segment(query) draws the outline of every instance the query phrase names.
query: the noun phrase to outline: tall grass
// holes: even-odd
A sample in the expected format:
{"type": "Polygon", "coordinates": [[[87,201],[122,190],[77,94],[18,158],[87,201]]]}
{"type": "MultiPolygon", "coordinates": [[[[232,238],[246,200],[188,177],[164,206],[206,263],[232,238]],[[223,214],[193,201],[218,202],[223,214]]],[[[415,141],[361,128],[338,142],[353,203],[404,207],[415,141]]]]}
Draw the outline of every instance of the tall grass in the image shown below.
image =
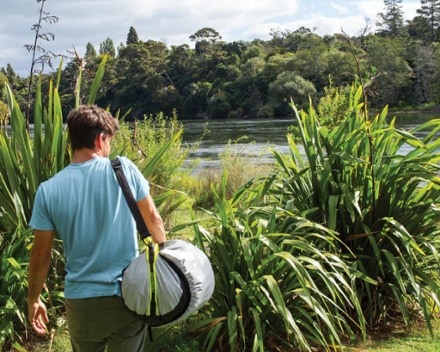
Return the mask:
{"type": "MultiPolygon", "coordinates": [[[[270,174],[273,168],[273,163],[261,163],[259,155],[250,155],[245,152],[248,145],[244,143],[239,145],[238,141],[229,141],[224,150],[218,155],[219,159],[219,168],[205,168],[199,171],[195,174],[181,174],[172,180],[176,187],[179,187],[184,190],[192,200],[192,207],[196,209],[212,209],[215,203],[215,193],[220,192],[223,176],[227,174],[226,181],[226,188],[225,193],[227,198],[232,198],[236,191],[245,183],[251,179],[265,175],[270,174]]],[[[269,153],[269,146],[267,151],[269,153]]]]}

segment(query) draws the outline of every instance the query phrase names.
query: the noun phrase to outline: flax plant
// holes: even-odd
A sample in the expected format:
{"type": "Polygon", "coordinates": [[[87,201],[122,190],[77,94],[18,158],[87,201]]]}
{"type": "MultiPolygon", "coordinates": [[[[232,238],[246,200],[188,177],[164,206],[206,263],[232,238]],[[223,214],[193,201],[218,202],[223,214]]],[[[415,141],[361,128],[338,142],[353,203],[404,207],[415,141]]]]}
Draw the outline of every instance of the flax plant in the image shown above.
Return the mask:
{"type": "MultiPolygon", "coordinates": [[[[353,283],[354,278],[362,279],[362,273],[340,258],[338,251],[341,245],[336,233],[315,222],[310,221],[269,200],[268,192],[276,178],[269,178],[265,180],[251,181],[238,190],[233,199],[227,200],[225,176],[222,191],[216,197],[215,209],[209,213],[211,222],[207,227],[196,226],[196,240],[207,249],[215,272],[216,280],[216,289],[205,318],[193,326],[207,329],[203,346],[205,351],[217,350],[238,351],[289,351],[293,350],[310,351],[317,347],[332,350],[341,346],[344,341],[355,339],[355,331],[365,332],[365,323],[353,283]],[[358,314],[348,315],[347,307],[358,314]]],[[[373,284],[374,280],[363,278],[373,284]]]]}
{"type": "MultiPolygon", "coordinates": [[[[23,343],[23,337],[17,331],[28,331],[26,315],[27,265],[29,258],[29,248],[32,241],[32,232],[28,225],[31,214],[34,198],[38,185],[62,169],[70,160],[70,154],[67,144],[67,134],[64,127],[61,100],[57,89],[61,76],[61,64],[56,82],[50,82],[47,96],[43,97],[40,80],[37,85],[33,110],[33,130],[29,131],[26,125],[26,118],[20,108],[9,86],[6,86],[6,92],[11,130],[2,129],[0,135],[0,248],[2,255],[0,261],[0,280],[2,284],[0,288],[0,351],[6,342],[16,347],[23,343]],[[48,103],[43,107],[43,101],[48,103]]],[[[52,315],[61,307],[64,260],[61,254],[61,244],[57,241],[53,251],[53,256],[45,298],[50,304],[52,315]]],[[[96,92],[96,87],[100,84],[105,63],[104,59],[92,85],[89,101],[93,102],[96,92]]],[[[52,320],[57,320],[55,315],[52,320]]]]}
{"type": "Polygon", "coordinates": [[[304,149],[303,154],[293,139],[289,137],[290,155],[286,156],[275,153],[281,173],[271,194],[276,196],[280,205],[321,224],[337,234],[341,247],[340,252],[354,254],[352,266],[378,283],[355,279],[357,295],[370,328],[400,319],[408,326],[413,316],[422,315],[430,331],[433,312],[440,305],[439,256],[439,203],[440,189],[439,162],[440,158],[438,133],[440,129],[440,120],[436,119],[425,123],[413,131],[403,131],[395,128],[395,118],[389,121],[387,108],[372,118],[366,117],[365,106],[362,100],[362,87],[353,87],[345,120],[338,126],[330,130],[320,124],[315,110],[311,107],[308,112],[295,110],[300,131],[300,142],[304,149]],[[412,147],[408,154],[402,156],[401,149],[405,145],[412,147]],[[415,133],[425,131],[425,137],[417,138],[415,133]]]}

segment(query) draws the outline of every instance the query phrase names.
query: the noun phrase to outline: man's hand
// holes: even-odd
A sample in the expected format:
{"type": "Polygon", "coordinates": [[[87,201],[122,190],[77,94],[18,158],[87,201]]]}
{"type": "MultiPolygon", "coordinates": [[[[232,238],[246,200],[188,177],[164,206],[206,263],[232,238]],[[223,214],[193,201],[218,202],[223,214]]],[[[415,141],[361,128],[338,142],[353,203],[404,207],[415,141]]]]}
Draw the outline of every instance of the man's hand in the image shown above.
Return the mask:
{"type": "Polygon", "coordinates": [[[47,309],[43,302],[39,298],[37,302],[28,302],[28,319],[36,333],[40,335],[44,335],[47,333],[47,329],[46,325],[49,321],[47,314],[47,309]]]}
{"type": "Polygon", "coordinates": [[[38,334],[43,335],[47,333],[46,325],[48,322],[47,310],[40,298],[40,294],[44,285],[50,263],[52,246],[55,234],[54,230],[47,231],[35,230],[34,233],[34,240],[31,251],[28,272],[28,294],[27,298],[28,306],[28,319],[34,329],[38,334]]]}

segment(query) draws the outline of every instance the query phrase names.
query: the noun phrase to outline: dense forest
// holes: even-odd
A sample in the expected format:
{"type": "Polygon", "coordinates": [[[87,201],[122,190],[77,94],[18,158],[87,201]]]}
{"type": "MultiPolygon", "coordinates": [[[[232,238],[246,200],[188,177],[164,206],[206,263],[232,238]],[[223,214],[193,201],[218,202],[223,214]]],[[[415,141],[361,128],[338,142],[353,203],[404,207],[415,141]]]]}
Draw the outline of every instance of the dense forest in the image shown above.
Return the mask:
{"type": "MultiPolygon", "coordinates": [[[[416,17],[409,21],[403,21],[402,0],[384,0],[384,13],[377,14],[376,31],[371,32],[371,21],[366,20],[364,29],[358,36],[349,36],[344,33],[322,36],[315,33],[313,29],[303,27],[293,30],[271,30],[271,40],[263,40],[224,42],[220,33],[213,28],[206,27],[189,36],[189,44],[168,47],[164,42],[152,40],[142,41],[133,26],[129,28],[126,43],[120,43],[116,48],[112,38],[107,38],[97,49],[89,42],[84,56],[74,55],[63,68],[60,92],[71,105],[63,108],[68,109],[74,105],[74,92],[78,67],[84,67],[82,80],[84,95],[103,56],[107,55],[105,79],[96,103],[109,107],[113,111],[129,112],[129,118],[162,112],[170,114],[175,110],[180,118],[218,118],[281,117],[292,113],[289,107],[290,97],[300,107],[306,106],[310,97],[315,101],[319,100],[329,86],[342,87],[351,84],[355,79],[363,81],[371,107],[380,107],[387,104],[395,108],[402,108],[426,106],[435,108],[440,102],[440,0],[422,0],[416,17]]],[[[0,68],[0,81],[8,80],[22,107],[26,104],[28,79],[17,76],[12,67],[0,68]]],[[[43,82],[48,82],[53,74],[42,74],[43,82]]]]}

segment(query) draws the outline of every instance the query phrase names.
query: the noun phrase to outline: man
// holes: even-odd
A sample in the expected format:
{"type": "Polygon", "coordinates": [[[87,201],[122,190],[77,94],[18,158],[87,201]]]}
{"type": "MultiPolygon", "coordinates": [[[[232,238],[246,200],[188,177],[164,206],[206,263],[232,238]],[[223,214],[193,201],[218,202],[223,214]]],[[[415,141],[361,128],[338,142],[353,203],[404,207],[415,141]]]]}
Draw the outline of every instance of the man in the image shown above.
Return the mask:
{"type": "MultiPolygon", "coordinates": [[[[68,327],[73,351],[88,352],[104,351],[107,344],[110,351],[143,351],[146,331],[146,326],[139,317],[125,306],[121,298],[120,283],[123,271],[138,253],[136,225],[115,176],[109,158],[111,139],[119,128],[118,122],[108,111],[93,105],[83,105],[68,114],[67,123],[73,155],[71,164],[50,179],[40,185],[37,192],[30,224],[34,229],[34,240],[31,252],[29,267],[28,318],[34,330],[39,334],[45,334],[48,321],[46,307],[40,299],[40,294],[48,272],[53,242],[56,232],[62,240],[66,262],[65,295],[68,327]]],[[[136,166],[126,158],[120,158],[125,175],[154,241],[160,244],[166,240],[163,222],[149,193],[149,185],[136,166]]]]}

